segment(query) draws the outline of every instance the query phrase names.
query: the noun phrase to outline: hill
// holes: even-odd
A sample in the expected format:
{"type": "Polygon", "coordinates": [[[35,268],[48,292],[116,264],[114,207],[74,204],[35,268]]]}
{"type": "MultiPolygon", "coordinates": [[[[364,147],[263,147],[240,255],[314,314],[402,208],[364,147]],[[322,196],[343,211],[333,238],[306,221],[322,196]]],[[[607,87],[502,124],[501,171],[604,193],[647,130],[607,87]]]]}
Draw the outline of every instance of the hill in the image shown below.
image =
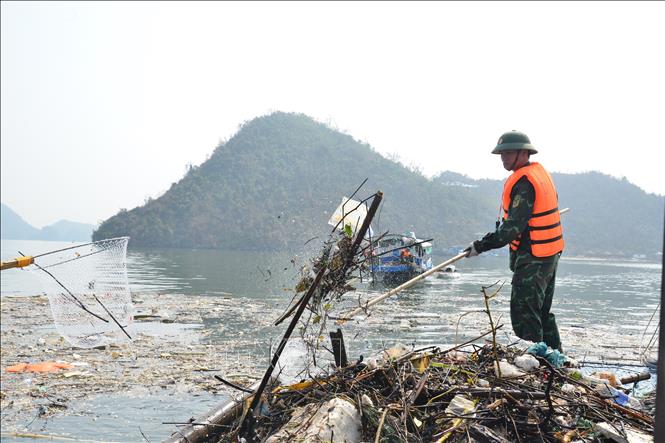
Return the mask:
{"type": "Polygon", "coordinates": [[[40,231],[28,223],[8,206],[2,203],[0,207],[0,228],[1,238],[6,239],[35,239],[40,231]]]}
{"type": "MultiPolygon", "coordinates": [[[[500,194],[500,183],[490,180],[473,181],[454,173],[445,173],[432,180],[378,154],[368,145],[319,123],[304,115],[278,112],[246,122],[232,138],[218,146],[207,161],[191,170],[162,196],[132,210],[124,210],[102,223],[93,235],[94,240],[129,234],[132,246],[272,250],[297,250],[313,236],[325,236],[328,229],[326,222],[343,195],[348,195],[366,178],[370,178],[362,191],[363,196],[381,189],[386,197],[373,227],[377,233],[387,230],[398,232],[414,230],[420,238],[434,237],[437,250],[464,245],[493,228],[500,194]],[[469,181],[468,186],[452,183],[445,177],[460,178],[469,181]]],[[[577,186],[608,186],[635,199],[635,213],[626,218],[642,220],[648,233],[662,232],[663,197],[646,195],[633,185],[596,173],[571,177],[571,187],[562,182],[559,193],[564,204],[564,189],[577,193],[577,186]],[[652,207],[660,205],[660,215],[654,219],[652,207]]],[[[607,235],[587,236],[587,230],[577,231],[571,220],[569,250],[581,254],[616,234],[627,235],[600,217],[608,212],[592,190],[586,195],[591,199],[577,213],[588,218],[597,232],[607,231],[607,235]]],[[[658,235],[650,240],[646,238],[628,245],[627,250],[608,242],[607,252],[629,254],[659,250],[658,235]]]]}
{"type": "Polygon", "coordinates": [[[90,224],[83,223],[66,220],[60,220],[60,221],[42,228],[39,234],[39,239],[44,240],[75,241],[90,241],[91,239],[94,226],[90,224]]]}
{"type": "Polygon", "coordinates": [[[7,205],[2,204],[1,209],[1,225],[0,230],[2,239],[39,240],[62,241],[90,241],[94,227],[93,225],[65,220],[61,220],[45,227],[38,229],[29,224],[7,205]]]}

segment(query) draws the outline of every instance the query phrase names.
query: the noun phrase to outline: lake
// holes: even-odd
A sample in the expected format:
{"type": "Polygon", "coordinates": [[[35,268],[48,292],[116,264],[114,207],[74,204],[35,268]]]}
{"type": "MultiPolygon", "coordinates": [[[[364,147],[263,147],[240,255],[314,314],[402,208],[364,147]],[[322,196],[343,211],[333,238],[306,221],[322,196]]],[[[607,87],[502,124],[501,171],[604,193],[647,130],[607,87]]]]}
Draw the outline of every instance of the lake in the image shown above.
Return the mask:
{"type": "MultiPolygon", "coordinates": [[[[560,261],[553,310],[557,317],[565,352],[592,365],[611,362],[639,365],[639,348],[654,330],[660,301],[661,263],[619,259],[572,258],[564,255],[560,261]]],[[[481,288],[497,283],[490,291],[505,283],[492,305],[492,316],[504,325],[498,337],[503,344],[516,341],[510,327],[509,308],[511,274],[505,257],[483,255],[456,263],[458,274],[453,278],[432,277],[377,306],[370,317],[344,325],[344,333],[349,359],[366,356],[399,342],[410,346],[451,345],[476,336],[488,328],[481,288]]],[[[166,294],[185,294],[198,297],[229,298],[260,307],[262,314],[274,320],[287,306],[299,276],[299,268],[317,254],[317,246],[311,244],[299,254],[194,250],[130,249],[127,258],[127,271],[132,293],[143,298],[166,294]]],[[[221,398],[204,392],[193,398],[169,391],[159,394],[143,392],[94,397],[69,407],[92,412],[53,417],[48,420],[35,420],[27,429],[33,432],[118,441],[145,441],[138,429],[155,442],[169,436],[175,428],[162,422],[180,422],[209,409],[221,398]]],[[[244,349],[262,362],[267,362],[268,348],[282,337],[286,325],[248,329],[230,312],[219,320],[225,327],[208,323],[199,326],[210,331],[206,339],[212,342],[233,342],[240,335],[254,344],[244,349]]],[[[40,281],[33,271],[11,269],[2,272],[1,296],[42,294],[40,281]]],[[[73,245],[59,242],[1,240],[1,254],[3,262],[22,253],[33,255],[73,245]]],[[[364,300],[383,292],[359,280],[356,292],[348,294],[347,305],[352,307],[360,296],[364,300]]],[[[434,263],[439,263],[449,257],[435,257],[434,263]]],[[[2,441],[27,441],[7,437],[2,441]]]]}

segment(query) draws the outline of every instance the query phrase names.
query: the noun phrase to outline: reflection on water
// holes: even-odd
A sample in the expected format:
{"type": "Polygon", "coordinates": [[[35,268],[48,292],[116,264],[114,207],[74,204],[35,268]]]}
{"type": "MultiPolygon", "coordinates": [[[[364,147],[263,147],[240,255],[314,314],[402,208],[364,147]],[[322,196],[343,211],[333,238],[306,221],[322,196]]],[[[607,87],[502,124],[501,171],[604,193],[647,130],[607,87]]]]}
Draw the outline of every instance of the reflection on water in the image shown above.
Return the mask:
{"type": "Polygon", "coordinates": [[[231,294],[257,298],[275,297],[284,291],[285,287],[291,288],[297,274],[296,263],[304,261],[301,258],[278,253],[261,253],[241,251],[235,252],[228,252],[213,250],[175,250],[171,249],[151,250],[146,249],[128,252],[128,274],[133,292],[157,292],[194,294],[208,296],[231,294]]]}
{"type": "MultiPolygon", "coordinates": [[[[309,257],[304,255],[290,255],[283,253],[229,252],[214,250],[149,249],[133,250],[130,241],[130,249],[127,254],[127,269],[130,285],[134,293],[150,292],[157,293],[182,293],[209,296],[232,294],[261,299],[280,296],[285,288],[292,288],[298,274],[299,267],[306,263],[309,257]]],[[[30,270],[12,269],[2,273],[1,295],[35,295],[43,292],[40,281],[30,270]]],[[[82,243],[18,240],[1,240],[1,260],[6,261],[18,256],[20,251],[27,255],[36,255],[82,243]]]]}

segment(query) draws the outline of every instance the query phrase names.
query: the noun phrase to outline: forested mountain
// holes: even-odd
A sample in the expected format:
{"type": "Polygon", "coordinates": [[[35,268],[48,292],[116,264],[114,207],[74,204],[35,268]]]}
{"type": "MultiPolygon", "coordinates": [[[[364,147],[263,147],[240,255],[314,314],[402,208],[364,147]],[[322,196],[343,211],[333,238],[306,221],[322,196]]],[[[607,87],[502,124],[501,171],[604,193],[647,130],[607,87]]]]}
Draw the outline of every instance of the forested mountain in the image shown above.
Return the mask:
{"type": "Polygon", "coordinates": [[[39,229],[34,227],[28,223],[7,205],[1,204],[1,220],[0,227],[1,238],[6,239],[35,240],[78,241],[90,241],[94,227],[93,225],[65,220],[61,220],[57,222],[39,229]]]}
{"type": "MultiPolygon", "coordinates": [[[[431,179],[383,157],[367,145],[302,115],[277,112],[245,123],[235,136],[215,149],[210,158],[198,167],[194,167],[162,196],[132,210],[124,210],[102,223],[92,238],[98,239],[129,235],[131,246],[273,250],[278,249],[298,250],[309,239],[315,236],[324,237],[328,231],[327,220],[344,195],[349,195],[365,178],[369,179],[359,194],[364,197],[379,189],[384,192],[384,202],[373,226],[376,232],[390,230],[394,232],[413,231],[421,238],[433,238],[437,250],[463,245],[494,228],[501,187],[499,182],[491,180],[474,181],[458,174],[446,173],[431,179]],[[466,181],[465,186],[453,182],[455,178],[466,181]]],[[[597,173],[575,175],[559,175],[557,179],[562,205],[578,206],[565,222],[569,252],[580,254],[608,252],[613,254],[656,253],[662,243],[663,197],[646,194],[631,184],[597,173]],[[622,228],[640,220],[639,229],[644,233],[625,242],[607,241],[615,236],[630,237],[622,228]],[[600,198],[606,189],[611,198],[600,198]],[[623,208],[607,207],[609,201],[623,208]],[[625,222],[616,223],[616,217],[624,217],[625,222]],[[626,215],[626,203],[633,212],[626,215]]]]}
{"type": "Polygon", "coordinates": [[[624,179],[618,179],[596,172],[581,174],[554,174],[553,178],[556,182],[560,199],[560,207],[571,207],[571,213],[564,215],[568,243],[577,255],[610,255],[614,253],[643,254],[652,256],[663,247],[663,227],[665,211],[665,197],[646,193],[640,188],[624,179]]]}

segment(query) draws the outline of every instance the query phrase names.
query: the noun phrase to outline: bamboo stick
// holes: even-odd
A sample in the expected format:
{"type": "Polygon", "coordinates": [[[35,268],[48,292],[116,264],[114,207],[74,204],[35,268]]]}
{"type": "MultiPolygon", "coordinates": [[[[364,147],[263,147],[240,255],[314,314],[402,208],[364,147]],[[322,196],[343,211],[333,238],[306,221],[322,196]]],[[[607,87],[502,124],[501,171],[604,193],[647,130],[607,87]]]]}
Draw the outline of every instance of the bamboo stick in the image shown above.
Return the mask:
{"type": "Polygon", "coordinates": [[[364,305],[357,308],[343,315],[341,319],[337,320],[337,324],[342,324],[360,313],[364,312],[365,310],[402,291],[412,286],[419,281],[429,276],[448,265],[449,265],[467,256],[467,252],[462,252],[454,257],[436,266],[429,270],[394,288],[385,293],[370,300],[364,305]]]}

